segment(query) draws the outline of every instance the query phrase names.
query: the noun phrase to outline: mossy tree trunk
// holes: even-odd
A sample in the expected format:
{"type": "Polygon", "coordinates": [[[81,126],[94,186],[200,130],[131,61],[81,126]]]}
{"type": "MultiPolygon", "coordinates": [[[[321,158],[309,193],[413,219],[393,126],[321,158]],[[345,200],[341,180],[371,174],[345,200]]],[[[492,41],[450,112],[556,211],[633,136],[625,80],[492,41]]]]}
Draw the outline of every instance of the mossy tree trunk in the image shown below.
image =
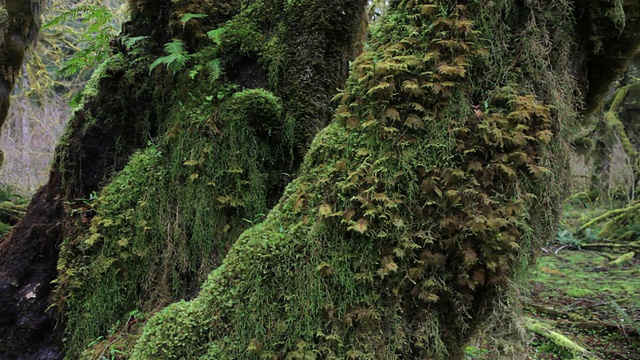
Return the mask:
{"type": "MultiPolygon", "coordinates": [[[[133,358],[390,358],[459,358],[461,346],[505,297],[509,283],[527,268],[540,241],[553,232],[565,176],[564,141],[577,123],[581,106],[591,112],[613,78],[622,71],[638,37],[638,3],[618,1],[444,1],[410,0],[391,2],[389,14],[372,37],[370,50],[357,59],[334,120],[314,141],[297,178],[262,223],[245,231],[193,301],[175,303],[149,321],[133,358]]],[[[329,119],[328,100],[346,72],[346,60],[353,54],[365,1],[262,0],[211,4],[207,1],[137,1],[131,1],[135,18],[126,25],[125,35],[139,42],[115,41],[116,55],[101,69],[59,148],[49,184],[36,195],[25,220],[0,247],[0,259],[15,257],[0,273],[8,294],[0,304],[23,304],[6,312],[9,332],[33,335],[16,320],[25,313],[43,314],[56,272],[57,246],[61,246],[57,298],[68,317],[67,332],[70,358],[134,308],[150,308],[190,294],[240,233],[263,216],[297,166],[314,133],[329,119]],[[170,41],[173,54],[148,77],[150,64],[170,41]],[[160,72],[161,66],[177,72],[160,72]]],[[[8,354],[20,354],[26,343],[13,334],[15,342],[2,342],[8,354]]],[[[44,315],[38,329],[49,332],[52,319],[44,315]]]]}
{"type": "Polygon", "coordinates": [[[616,1],[575,2],[553,1],[403,1],[392,1],[389,13],[372,37],[370,47],[355,62],[333,122],[317,136],[306,157],[299,177],[288,186],[285,195],[262,223],[244,232],[194,300],[171,305],[148,322],[133,354],[133,359],[344,358],[461,359],[464,344],[506,297],[510,283],[527,270],[536,250],[556,228],[558,203],[565,191],[568,136],[577,129],[581,115],[592,111],[611,80],[621,72],[637,45],[640,3],[616,1]]]}
{"type": "Polygon", "coordinates": [[[124,25],[123,34],[112,42],[113,57],[99,67],[84,93],[84,103],[74,114],[58,147],[49,182],[35,195],[25,218],[0,245],[1,319],[0,358],[32,358],[60,354],[61,329],[67,328],[68,358],[77,358],[83,349],[133,309],[150,310],[193,293],[237,237],[273,205],[299,165],[313,134],[327,123],[331,115],[329,101],[346,77],[349,62],[359,51],[366,24],[366,1],[308,1],[260,0],[248,2],[168,1],[140,1],[131,1],[132,19],[124,25]],[[165,61],[150,72],[150,64],[168,50],[167,43],[179,48],[177,62],[165,61]],[[64,312],[45,311],[51,302],[51,281],[58,277],[55,300],[64,312]]]}
{"type": "Polygon", "coordinates": [[[599,117],[594,130],[595,144],[592,154],[594,161],[591,180],[591,191],[597,193],[600,200],[605,203],[609,202],[611,189],[611,167],[616,165],[611,164],[615,147],[620,145],[626,163],[617,165],[627,166],[631,171],[631,178],[626,189],[626,200],[632,200],[636,197],[638,183],[640,179],[640,121],[640,84],[633,74],[638,72],[632,67],[621,82],[620,86],[605,104],[606,109],[603,115],[599,117]]]}

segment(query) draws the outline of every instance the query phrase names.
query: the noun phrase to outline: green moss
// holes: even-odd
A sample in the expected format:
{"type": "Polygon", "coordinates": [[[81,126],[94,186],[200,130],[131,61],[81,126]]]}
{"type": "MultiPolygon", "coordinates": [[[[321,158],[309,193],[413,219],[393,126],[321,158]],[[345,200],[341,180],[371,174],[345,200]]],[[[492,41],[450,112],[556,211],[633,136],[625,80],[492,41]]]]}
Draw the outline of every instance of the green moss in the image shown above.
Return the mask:
{"type": "Polygon", "coordinates": [[[566,294],[573,297],[578,298],[583,298],[590,295],[592,295],[595,293],[592,291],[587,289],[577,288],[571,288],[566,290],[566,294]]]}
{"type": "MultiPolygon", "coordinates": [[[[148,147],[135,153],[122,170],[109,180],[88,212],[78,215],[79,222],[90,222],[89,230],[78,231],[64,242],[59,263],[58,296],[67,317],[67,358],[77,358],[87,345],[126,318],[131,310],[154,311],[169,302],[191,296],[212,269],[218,265],[230,246],[247,227],[262,221],[269,207],[280,197],[284,186],[298,165],[294,157],[301,157],[302,148],[293,149],[297,136],[288,124],[294,123],[310,132],[308,124],[328,121],[328,115],[314,110],[326,108],[331,94],[341,83],[346,72],[327,73],[334,64],[346,64],[360,11],[364,15],[364,4],[345,0],[342,8],[350,10],[349,16],[337,21],[335,30],[325,24],[324,33],[317,32],[318,25],[310,21],[298,26],[305,19],[276,11],[283,1],[262,0],[254,3],[226,22],[212,25],[220,36],[215,43],[189,50],[189,60],[181,71],[167,77],[158,67],[150,81],[132,89],[141,93],[131,97],[127,90],[106,95],[104,90],[114,73],[120,73],[127,82],[142,81],[137,74],[148,73],[149,58],[130,54],[133,58],[110,60],[91,87],[99,91],[88,90],[88,99],[109,98],[128,103],[156,89],[175,89],[170,101],[166,98],[153,109],[156,119],[153,129],[158,135],[150,139],[148,147]],[[284,66],[294,62],[313,62],[327,71],[314,73],[296,65],[284,66]],[[217,75],[205,70],[211,61],[216,61],[221,71],[217,75]],[[133,71],[117,67],[124,62],[137,64],[133,71]],[[341,41],[344,48],[336,51],[333,43],[341,41]],[[302,38],[307,35],[314,35],[314,42],[302,38]],[[301,93],[302,86],[310,88],[301,93]]],[[[123,114],[100,112],[82,108],[65,141],[72,144],[80,129],[108,126],[123,114]]],[[[314,5],[317,10],[336,12],[335,1],[314,5]]],[[[179,336],[166,339],[176,344],[184,341],[179,336]]],[[[92,356],[89,351],[82,356],[92,356]]]]}
{"type": "MultiPolygon", "coordinates": [[[[603,301],[603,297],[616,300],[624,299],[630,296],[634,297],[634,293],[630,290],[639,286],[638,274],[639,270],[633,267],[627,268],[611,268],[605,272],[590,271],[584,270],[606,266],[609,260],[595,253],[588,251],[573,251],[567,253],[559,260],[549,256],[542,257],[538,266],[539,271],[534,281],[543,288],[537,297],[542,298],[548,298],[555,303],[562,303],[561,297],[565,294],[578,297],[598,303],[603,301]]],[[[634,307],[640,306],[636,298],[634,307]]]]}
{"type": "Polygon", "coordinates": [[[25,54],[31,45],[37,37],[39,26],[39,3],[28,1],[13,1],[7,3],[3,2],[0,8],[0,80],[2,81],[0,92],[0,129],[8,114],[11,94],[13,90],[14,83],[21,69],[25,54]]]}
{"type": "Polygon", "coordinates": [[[572,359],[576,360],[585,359],[596,359],[596,357],[591,354],[582,346],[573,341],[564,335],[551,329],[546,325],[535,320],[529,320],[526,327],[531,331],[544,337],[552,344],[551,348],[552,352],[560,355],[562,359],[572,359]]]}
{"type": "Polygon", "coordinates": [[[495,305],[506,296],[508,285],[528,268],[534,250],[555,226],[560,186],[552,184],[562,177],[562,140],[576,120],[575,95],[566,48],[547,48],[554,40],[570,38],[570,23],[558,28],[557,16],[563,17],[570,9],[543,5],[532,14],[539,22],[527,30],[528,45],[520,56],[509,50],[520,41],[508,24],[522,24],[511,1],[492,6],[475,2],[462,6],[437,1],[426,5],[398,1],[373,37],[369,49],[356,60],[344,91],[336,97],[340,102],[333,122],[314,139],[298,178],[289,185],[280,203],[271,211],[264,222],[244,232],[230,250],[221,267],[212,272],[195,300],[170,306],[167,311],[179,326],[167,325],[162,314],[149,322],[131,358],[137,359],[194,358],[220,359],[289,358],[454,358],[495,305]],[[504,80],[505,67],[496,69],[490,59],[515,67],[504,80]],[[548,61],[539,61],[540,49],[553,52],[548,61]],[[180,320],[180,313],[198,314],[190,320],[180,320]],[[204,320],[197,330],[190,327],[204,320]]]}

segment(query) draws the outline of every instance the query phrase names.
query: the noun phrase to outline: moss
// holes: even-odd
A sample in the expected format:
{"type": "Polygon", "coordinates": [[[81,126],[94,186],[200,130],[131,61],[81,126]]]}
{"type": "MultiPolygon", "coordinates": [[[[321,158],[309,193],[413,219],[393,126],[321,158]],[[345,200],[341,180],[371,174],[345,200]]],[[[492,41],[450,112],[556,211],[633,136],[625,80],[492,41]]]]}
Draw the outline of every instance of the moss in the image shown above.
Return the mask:
{"type": "Polygon", "coordinates": [[[577,298],[583,298],[587,296],[595,294],[594,293],[594,292],[588,289],[575,288],[571,288],[566,290],[567,296],[571,296],[577,298]]]}
{"type": "Polygon", "coordinates": [[[4,41],[5,34],[9,27],[9,15],[7,11],[3,5],[0,5],[0,46],[3,45],[4,41]]]}
{"type": "Polygon", "coordinates": [[[608,90],[611,83],[625,71],[631,58],[635,53],[639,43],[640,25],[640,11],[635,3],[630,3],[619,0],[612,1],[606,0],[579,2],[576,10],[580,17],[578,21],[577,34],[587,46],[586,62],[588,87],[584,94],[585,100],[584,114],[591,114],[598,109],[601,102],[601,98],[608,90]]]}
{"type": "Polygon", "coordinates": [[[168,307],[168,313],[192,312],[208,322],[198,330],[207,335],[184,339],[181,334],[191,330],[162,324],[162,316],[148,324],[133,354],[133,359],[168,358],[335,358],[454,358],[460,355],[463,345],[499,300],[504,299],[508,284],[528,268],[534,250],[553,229],[560,189],[552,184],[562,176],[562,139],[578,119],[568,49],[545,48],[551,33],[556,40],[570,38],[570,21],[558,28],[557,18],[566,16],[570,9],[544,5],[531,11],[538,24],[528,23],[528,43],[521,55],[506,50],[521,40],[508,25],[519,26],[525,16],[510,2],[492,6],[474,1],[464,6],[445,1],[419,5],[409,1],[394,3],[395,7],[372,36],[370,51],[362,54],[355,63],[344,91],[336,97],[340,102],[333,122],[315,138],[298,177],[263,223],[244,232],[231,248],[221,267],[212,272],[196,299],[168,307]],[[489,59],[513,65],[508,79],[504,79],[505,68],[494,69],[489,59]],[[546,61],[539,61],[541,47],[554,54],[546,61]],[[485,46],[500,41],[504,48],[485,46]]]}
{"type": "MultiPolygon", "coordinates": [[[[347,51],[354,42],[359,11],[364,14],[364,2],[344,1],[351,17],[340,19],[335,25],[347,24],[336,30],[326,27],[323,34],[317,32],[318,25],[310,22],[298,27],[299,18],[275,11],[282,1],[257,1],[226,21],[194,24],[192,31],[202,33],[213,29],[220,37],[204,45],[192,40],[186,29],[183,35],[190,52],[189,61],[174,75],[155,70],[151,80],[132,90],[142,94],[121,91],[104,94],[114,73],[119,74],[128,82],[142,82],[138,74],[148,74],[149,57],[129,53],[123,58],[113,58],[91,83],[86,99],[114,98],[127,104],[140,97],[148,96],[153,88],[175,89],[171,98],[153,98],[146,104],[157,104],[155,127],[146,148],[135,153],[122,170],[109,180],[89,210],[78,211],[76,221],[89,224],[64,241],[58,268],[60,272],[58,294],[67,318],[67,358],[76,358],[88,344],[125,319],[132,310],[154,311],[169,302],[192,296],[209,272],[218,265],[230,246],[245,229],[262,221],[269,207],[281,196],[284,186],[297,165],[292,156],[295,134],[287,128],[287,121],[298,125],[328,121],[328,116],[312,110],[326,107],[332,91],[339,86],[345,74],[308,73],[306,69],[283,71],[292,62],[312,61],[328,69],[336,63],[347,63],[347,51]],[[296,83],[302,80],[313,89],[314,96],[302,104],[296,83]],[[306,43],[301,38],[312,32],[317,41],[306,43]],[[137,64],[133,71],[120,67],[124,62],[137,64]],[[208,70],[212,61],[217,62],[219,74],[208,70]],[[335,50],[334,42],[344,42],[345,49],[335,50]]],[[[82,107],[77,113],[78,118],[66,138],[71,139],[79,133],[114,123],[124,114],[98,112],[82,107]]],[[[337,0],[316,6],[316,10],[335,12],[337,0]]],[[[173,14],[196,11],[176,3],[173,14]]],[[[71,158],[59,150],[59,164],[66,164],[71,158]]],[[[140,127],[144,122],[136,118],[135,125],[140,127]]],[[[82,356],[92,356],[89,350],[82,356]]]]}
{"type": "Polygon", "coordinates": [[[544,324],[534,320],[529,320],[526,327],[531,331],[542,336],[552,342],[561,354],[566,354],[563,358],[580,360],[578,359],[596,359],[596,357],[591,354],[583,347],[562,334],[552,330],[544,324]]]}
{"type": "Polygon", "coordinates": [[[35,1],[11,1],[7,3],[3,2],[0,8],[0,129],[4,122],[9,110],[10,98],[14,83],[21,69],[25,54],[37,37],[39,26],[39,2],[35,1]]]}
{"type": "MultiPolygon", "coordinates": [[[[246,231],[233,245],[222,266],[212,272],[195,300],[173,304],[147,325],[132,358],[256,358],[260,357],[389,358],[455,358],[488,314],[508,296],[509,284],[529,269],[535,249],[553,232],[567,168],[564,141],[577,125],[582,88],[576,79],[576,28],[571,5],[561,1],[528,3],[507,0],[490,2],[398,1],[373,36],[368,51],[353,64],[351,77],[340,96],[335,119],[313,142],[299,176],[264,222],[246,231]]],[[[227,22],[213,23],[211,29],[224,29],[218,45],[208,54],[219,59],[224,75],[215,81],[203,74],[196,75],[197,85],[177,81],[178,96],[162,121],[154,149],[160,154],[152,172],[130,163],[129,174],[143,182],[126,191],[101,194],[91,233],[72,240],[86,254],[75,264],[91,264],[84,270],[66,272],[81,283],[69,296],[70,331],[81,329],[72,339],[79,348],[100,331],[73,325],[94,322],[103,329],[132,307],[152,307],[186,294],[223,255],[223,251],[249,223],[260,222],[268,194],[276,194],[287,179],[282,173],[296,168],[314,134],[329,118],[328,98],[343,77],[364,2],[334,0],[321,2],[261,0],[253,2],[227,22]],[[84,316],[86,308],[99,308],[110,302],[119,308],[84,316]],[[280,175],[266,181],[263,169],[270,168],[280,175]],[[257,102],[266,109],[254,115],[250,105],[257,102]],[[268,141],[275,134],[282,142],[268,141]]],[[[143,15],[153,4],[140,0],[143,15]]],[[[192,51],[202,51],[194,41],[192,51]]],[[[186,72],[199,64],[187,64],[186,72]]]]}

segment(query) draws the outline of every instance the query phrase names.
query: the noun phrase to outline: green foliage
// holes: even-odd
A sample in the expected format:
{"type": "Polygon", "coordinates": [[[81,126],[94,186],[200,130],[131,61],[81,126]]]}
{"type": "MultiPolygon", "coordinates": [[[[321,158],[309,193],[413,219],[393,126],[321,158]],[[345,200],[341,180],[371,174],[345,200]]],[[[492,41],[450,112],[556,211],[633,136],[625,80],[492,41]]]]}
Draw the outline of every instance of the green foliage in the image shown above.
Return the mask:
{"type": "MultiPolygon", "coordinates": [[[[553,232],[561,187],[553,185],[564,149],[561,139],[576,120],[575,91],[567,49],[549,46],[569,37],[573,30],[569,23],[558,26],[558,19],[571,11],[568,7],[541,5],[533,11],[522,56],[512,51],[522,40],[510,26],[522,25],[521,14],[514,14],[515,2],[470,2],[465,6],[446,1],[423,2],[399,1],[373,35],[369,49],[353,63],[351,75],[339,99],[334,121],[315,138],[297,179],[289,185],[282,199],[263,222],[244,232],[230,250],[222,265],[211,273],[195,300],[175,304],[149,322],[131,358],[135,359],[338,358],[417,358],[444,359],[462,355],[464,343],[507,292],[508,286],[527,270],[535,248],[553,232]],[[540,50],[554,54],[540,62],[540,50]]],[[[227,27],[231,39],[253,31],[252,27],[227,27]]],[[[288,12],[305,5],[294,1],[286,3],[288,12]]]]}
{"type": "MultiPolygon", "coordinates": [[[[110,60],[90,89],[96,89],[114,74],[126,73],[124,79],[138,79],[137,74],[142,67],[145,76],[158,65],[165,65],[176,76],[167,76],[165,71],[152,71],[151,87],[175,90],[175,98],[157,104],[157,134],[148,147],[135,153],[124,168],[114,176],[99,194],[91,212],[72,215],[86,228],[64,240],[59,265],[60,277],[57,298],[68,319],[66,336],[67,358],[77,359],[89,343],[108,332],[118,321],[122,323],[131,309],[155,310],[170,302],[190,296],[220,262],[230,246],[246,228],[261,221],[269,206],[277,200],[295,168],[291,149],[295,136],[286,128],[294,124],[310,130],[310,124],[328,121],[327,102],[347,71],[336,74],[328,72],[337,62],[346,65],[351,28],[346,32],[332,29],[335,23],[305,21],[295,14],[272,13],[272,0],[256,2],[223,24],[211,24],[212,29],[201,28],[201,45],[177,35],[166,47],[167,55],[149,69],[143,53],[126,52],[110,60]],[[274,68],[270,59],[271,54],[278,54],[276,73],[264,75],[274,68]],[[323,53],[339,41],[345,49],[323,53]],[[224,74],[224,66],[234,67],[236,74],[224,74]],[[308,72],[310,64],[328,71],[308,72]],[[288,62],[294,64],[285,75],[283,70],[288,62]],[[252,46],[234,46],[236,40],[252,46]],[[128,64],[134,64],[134,70],[125,70],[128,64]],[[263,78],[277,79],[272,84],[263,78]]],[[[111,123],[110,115],[89,113],[87,123],[98,124],[111,123]]],[[[342,10],[334,4],[317,3],[314,7],[338,13],[342,10]]],[[[197,16],[178,27],[191,31],[197,16]]],[[[166,338],[166,342],[191,343],[179,336],[166,338]]],[[[173,3],[179,19],[182,4],[173,3]]],[[[348,0],[345,10],[358,8],[348,0]]],[[[62,141],[72,144],[72,132],[62,141]]],[[[128,104],[131,100],[126,96],[117,100],[128,104]]],[[[71,163],[64,173],[74,174],[71,163]]],[[[310,9],[307,19],[316,14],[310,9]]]]}
{"type": "Polygon", "coordinates": [[[466,346],[464,352],[465,355],[467,359],[484,359],[488,351],[487,349],[475,347],[476,346],[466,346]]]}
{"type": "Polygon", "coordinates": [[[183,69],[186,63],[191,57],[184,48],[184,44],[181,40],[176,39],[164,45],[164,49],[167,55],[159,57],[155,61],[150,64],[149,69],[150,74],[156,66],[161,64],[165,64],[167,69],[174,74],[183,69]]]}
{"type": "Polygon", "coordinates": [[[190,20],[195,19],[201,19],[206,18],[209,16],[205,14],[201,14],[185,13],[187,14],[183,14],[180,19],[180,22],[184,24],[188,23],[190,20]]]}
{"type": "Polygon", "coordinates": [[[78,44],[79,50],[74,52],[72,56],[66,60],[58,71],[65,76],[71,76],[79,72],[92,68],[97,64],[101,63],[111,54],[110,45],[111,39],[115,36],[118,31],[114,20],[113,10],[103,5],[94,5],[90,4],[77,6],[56,16],[43,26],[43,30],[49,30],[60,25],[66,24],[72,21],[80,21],[82,29],[80,33],[82,34],[78,44]]]}
{"type": "Polygon", "coordinates": [[[0,222],[0,236],[4,236],[7,232],[8,233],[11,228],[11,225],[3,222],[0,222]]]}
{"type": "Polygon", "coordinates": [[[570,246],[579,249],[584,240],[580,238],[575,237],[571,231],[567,229],[559,230],[556,236],[556,241],[562,246],[570,246]]]}
{"type": "MultiPolygon", "coordinates": [[[[201,70],[206,69],[210,75],[212,81],[216,81],[222,74],[221,59],[216,58],[217,51],[216,47],[210,47],[192,55],[187,52],[184,48],[184,44],[182,40],[175,39],[164,45],[164,49],[167,54],[158,58],[150,64],[149,69],[150,74],[158,65],[165,64],[167,69],[174,74],[182,70],[190,59],[194,58],[198,61],[191,69],[188,74],[191,79],[194,79],[201,70]],[[202,59],[208,59],[203,63],[202,59]]],[[[220,28],[208,32],[207,35],[216,45],[220,45],[220,37],[224,29],[220,28]]],[[[193,18],[200,18],[198,17],[187,17],[187,21],[193,18]]],[[[186,14],[189,15],[198,15],[196,14],[186,14]]]]}

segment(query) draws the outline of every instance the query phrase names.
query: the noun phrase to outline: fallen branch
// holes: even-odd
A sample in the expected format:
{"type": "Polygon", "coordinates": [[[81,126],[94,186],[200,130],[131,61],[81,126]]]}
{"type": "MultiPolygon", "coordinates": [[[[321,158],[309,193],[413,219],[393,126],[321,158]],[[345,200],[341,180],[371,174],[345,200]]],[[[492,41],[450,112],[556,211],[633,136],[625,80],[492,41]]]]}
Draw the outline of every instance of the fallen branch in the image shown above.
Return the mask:
{"type": "Polygon", "coordinates": [[[597,223],[619,215],[631,213],[631,214],[635,214],[635,212],[640,210],[640,202],[627,207],[618,209],[612,210],[597,217],[589,221],[579,228],[578,232],[581,233],[592,226],[597,223]]]}
{"type": "Polygon", "coordinates": [[[527,318],[525,321],[525,327],[530,331],[545,338],[554,344],[555,346],[565,350],[571,354],[573,359],[599,359],[586,349],[574,341],[562,334],[551,329],[550,326],[532,318],[527,318]]]}
{"type": "MultiPolygon", "coordinates": [[[[578,310],[583,310],[592,307],[610,305],[616,301],[611,301],[603,302],[579,307],[571,309],[570,307],[561,310],[545,307],[541,305],[533,303],[527,303],[525,307],[534,310],[538,313],[547,315],[558,320],[551,320],[555,323],[562,324],[576,329],[585,330],[594,330],[611,333],[619,333],[625,336],[633,335],[640,336],[637,329],[630,323],[623,326],[619,323],[591,320],[574,312],[578,310]]],[[[627,301],[630,299],[622,299],[617,302],[627,301]]]]}
{"type": "Polygon", "coordinates": [[[640,243],[636,242],[628,243],[616,243],[610,242],[612,243],[593,243],[581,244],[580,247],[584,249],[585,248],[607,248],[628,249],[636,249],[640,250],[640,243]]]}

